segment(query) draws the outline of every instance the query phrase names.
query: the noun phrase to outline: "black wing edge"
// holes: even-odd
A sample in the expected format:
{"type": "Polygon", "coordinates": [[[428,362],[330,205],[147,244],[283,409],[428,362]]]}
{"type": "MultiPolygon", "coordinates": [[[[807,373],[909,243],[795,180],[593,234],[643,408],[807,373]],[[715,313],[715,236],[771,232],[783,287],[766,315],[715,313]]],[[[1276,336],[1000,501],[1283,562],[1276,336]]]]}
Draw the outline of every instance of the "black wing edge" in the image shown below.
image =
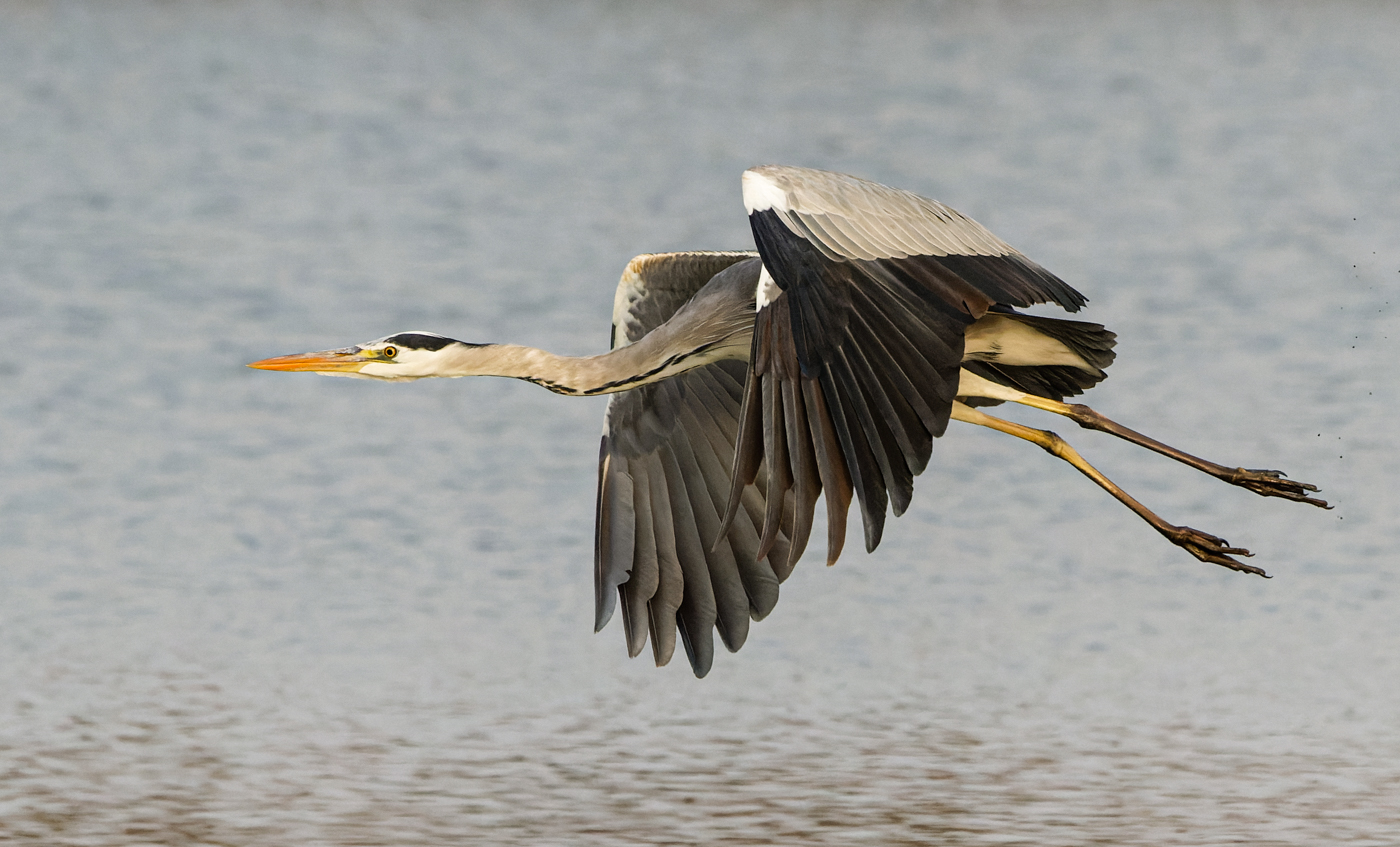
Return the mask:
{"type": "Polygon", "coordinates": [[[650,638],[657,666],[668,664],[675,649],[677,632],[696,677],[704,677],[711,669],[714,653],[712,633],[716,628],[725,647],[734,653],[746,642],[750,620],[762,620],[777,604],[779,583],[788,576],[769,561],[788,561],[788,535],[780,526],[764,555],[759,553],[767,477],[745,492],[734,520],[721,530],[746,367],[743,362],[725,361],[701,367],[666,382],[615,396],[609,418],[624,419],[629,403],[639,423],[605,434],[601,445],[595,564],[596,609],[595,628],[600,630],[620,605],[629,655],[638,656],[650,638]],[[662,424],[656,409],[672,410],[671,422],[662,424]]]}
{"type": "Polygon", "coordinates": [[[771,535],[775,500],[792,501],[791,569],[809,537],[817,496],[825,489],[828,524],[827,563],[834,564],[844,547],[847,512],[853,495],[860,502],[866,550],[873,551],[880,541],[888,507],[900,516],[911,502],[913,477],[927,467],[933,440],[946,430],[957,388],[967,326],[996,305],[1020,306],[1053,301],[1073,312],[1086,302],[1084,297],[1044,269],[1020,256],[915,256],[899,259],[833,261],[788,229],[772,211],[758,211],[749,216],[761,257],[782,293],[757,313],[727,515],[736,515],[744,488],[766,470],[770,485],[763,540],[771,535]]]}

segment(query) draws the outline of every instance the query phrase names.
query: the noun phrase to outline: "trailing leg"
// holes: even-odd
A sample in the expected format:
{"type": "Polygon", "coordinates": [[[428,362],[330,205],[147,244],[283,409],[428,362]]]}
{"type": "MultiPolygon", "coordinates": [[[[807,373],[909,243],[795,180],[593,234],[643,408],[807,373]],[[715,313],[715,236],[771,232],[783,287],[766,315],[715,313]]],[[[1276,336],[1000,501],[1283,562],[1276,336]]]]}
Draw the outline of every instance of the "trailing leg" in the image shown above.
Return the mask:
{"type": "Polygon", "coordinates": [[[1268,577],[1264,570],[1235,560],[1232,556],[1253,556],[1247,549],[1231,547],[1224,539],[1187,527],[1170,524],[1129,495],[1081,457],[1079,453],[1055,433],[1036,429],[991,416],[960,402],[954,402],[952,419],[987,427],[1036,444],[1057,457],[1069,463],[1125,505],[1175,545],[1180,546],[1199,560],[1217,564],[1230,569],[1268,577]]]}
{"type": "Polygon", "coordinates": [[[1248,489],[1262,496],[1279,497],[1330,509],[1326,501],[1308,495],[1319,490],[1317,486],[1288,479],[1281,471],[1224,466],[1186,453],[1119,424],[1086,405],[1066,403],[1030,394],[992,382],[963,370],[958,392],[960,396],[974,396],[1013,402],[1067,417],[1084,428],[1105,432],[1185,464],[1228,483],[1248,489]]]}

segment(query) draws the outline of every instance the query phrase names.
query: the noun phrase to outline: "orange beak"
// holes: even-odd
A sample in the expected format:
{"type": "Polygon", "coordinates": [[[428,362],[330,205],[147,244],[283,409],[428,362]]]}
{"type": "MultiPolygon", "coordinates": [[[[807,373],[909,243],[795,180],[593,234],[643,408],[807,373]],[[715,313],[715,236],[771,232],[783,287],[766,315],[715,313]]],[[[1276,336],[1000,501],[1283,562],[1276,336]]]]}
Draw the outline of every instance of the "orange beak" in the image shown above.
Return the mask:
{"type": "Polygon", "coordinates": [[[275,357],[251,363],[247,367],[266,370],[281,371],[304,371],[328,373],[358,372],[367,363],[374,360],[363,356],[360,348],[352,347],[343,349],[275,357]]]}

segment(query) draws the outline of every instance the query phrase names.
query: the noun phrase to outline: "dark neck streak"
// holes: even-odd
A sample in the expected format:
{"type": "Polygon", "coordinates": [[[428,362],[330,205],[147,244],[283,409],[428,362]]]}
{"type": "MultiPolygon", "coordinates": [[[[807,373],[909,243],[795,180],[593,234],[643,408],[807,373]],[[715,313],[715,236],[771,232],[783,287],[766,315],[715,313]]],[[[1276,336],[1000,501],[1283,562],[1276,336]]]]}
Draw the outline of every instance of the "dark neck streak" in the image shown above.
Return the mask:
{"type": "Polygon", "coordinates": [[[664,333],[652,333],[635,343],[600,355],[584,357],[566,357],[535,348],[513,345],[488,345],[460,350],[457,357],[463,362],[460,375],[484,375],[510,377],[531,382],[563,395],[590,396],[619,392],[662,380],[720,359],[747,358],[751,337],[747,330],[725,336],[700,341],[693,346],[687,345],[678,350],[671,350],[664,333]]]}
{"type": "Polygon", "coordinates": [[[534,348],[511,345],[491,345],[479,348],[464,348],[457,353],[463,369],[453,375],[499,375],[531,381],[557,393],[576,396],[590,396],[623,391],[670,378],[691,369],[723,359],[747,359],[750,352],[754,318],[753,289],[758,271],[755,262],[747,274],[721,275],[709,283],[667,321],[634,342],[603,354],[589,357],[565,357],[534,348]]]}

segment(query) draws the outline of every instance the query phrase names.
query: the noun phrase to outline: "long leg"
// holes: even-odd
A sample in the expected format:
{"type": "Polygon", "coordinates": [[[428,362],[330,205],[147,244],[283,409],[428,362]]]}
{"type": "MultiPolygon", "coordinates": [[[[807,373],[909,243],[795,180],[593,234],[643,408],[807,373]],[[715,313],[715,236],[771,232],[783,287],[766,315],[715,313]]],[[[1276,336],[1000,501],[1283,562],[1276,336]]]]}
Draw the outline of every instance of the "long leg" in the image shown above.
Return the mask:
{"type": "Polygon", "coordinates": [[[1318,490],[1317,486],[1288,479],[1281,471],[1260,469],[1230,468],[1186,453],[1119,424],[1084,404],[1069,404],[1025,394],[1022,399],[1015,402],[1068,417],[1082,427],[1108,433],[1178,461],[1231,484],[1243,487],[1263,496],[1275,496],[1331,509],[1326,501],[1307,495],[1318,490]]]}
{"type": "Polygon", "coordinates": [[[1307,495],[1318,490],[1317,486],[1288,479],[1280,471],[1259,469],[1231,468],[1186,453],[1119,424],[1086,405],[1065,403],[1017,391],[981,378],[963,371],[959,395],[983,396],[1009,401],[1065,416],[1084,428],[1105,432],[1185,464],[1231,484],[1243,487],[1263,496],[1275,496],[1330,509],[1326,501],[1307,495]]]}
{"type": "Polygon", "coordinates": [[[1077,451],[1055,433],[1036,429],[991,416],[960,402],[954,402],[952,412],[953,419],[987,427],[1031,442],[1069,463],[1125,505],[1170,541],[1202,561],[1214,563],[1231,569],[1268,577],[1262,569],[1239,562],[1232,555],[1253,556],[1247,549],[1230,547],[1227,541],[1192,528],[1170,524],[1130,496],[1080,456],[1077,451]]]}

